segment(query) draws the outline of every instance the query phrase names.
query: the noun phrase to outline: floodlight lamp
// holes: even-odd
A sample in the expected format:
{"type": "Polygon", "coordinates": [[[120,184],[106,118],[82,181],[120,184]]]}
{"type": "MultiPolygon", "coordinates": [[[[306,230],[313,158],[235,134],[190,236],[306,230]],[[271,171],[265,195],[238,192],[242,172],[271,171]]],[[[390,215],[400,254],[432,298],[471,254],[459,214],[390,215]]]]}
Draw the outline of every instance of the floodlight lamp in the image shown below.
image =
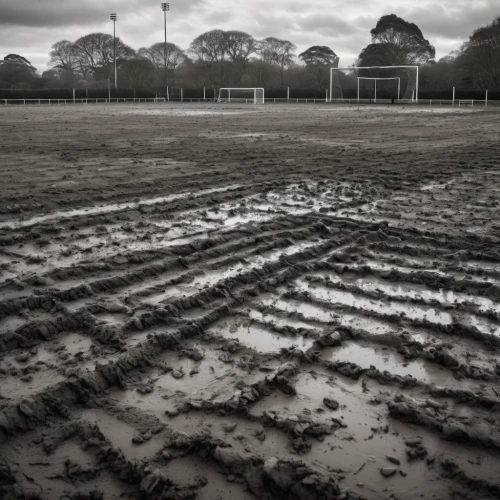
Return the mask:
{"type": "Polygon", "coordinates": [[[169,11],[169,3],[161,3],[161,7],[163,11],[169,11]]]}
{"type": "Polygon", "coordinates": [[[117,15],[116,13],[112,13],[111,15],[110,13],[110,19],[115,22],[117,19],[117,15]]]}

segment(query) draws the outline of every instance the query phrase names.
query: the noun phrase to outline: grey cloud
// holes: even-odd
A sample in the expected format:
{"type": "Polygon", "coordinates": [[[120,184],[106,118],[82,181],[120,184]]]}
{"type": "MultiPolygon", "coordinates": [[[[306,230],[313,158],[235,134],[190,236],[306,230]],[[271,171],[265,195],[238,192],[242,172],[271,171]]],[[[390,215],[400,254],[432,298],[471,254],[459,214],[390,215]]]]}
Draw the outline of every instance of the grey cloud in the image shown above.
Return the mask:
{"type": "Polygon", "coordinates": [[[415,22],[422,30],[426,38],[432,39],[433,36],[438,36],[444,38],[456,38],[467,39],[474,29],[491,22],[496,15],[500,15],[500,7],[497,0],[489,0],[488,2],[479,4],[472,2],[464,3],[460,2],[449,8],[442,5],[434,5],[431,17],[425,12],[415,9],[410,11],[405,15],[409,21],[415,22]]]}
{"type": "Polygon", "coordinates": [[[296,23],[301,30],[314,33],[318,32],[322,33],[335,35],[340,34],[348,34],[359,29],[360,28],[356,25],[343,20],[343,18],[336,15],[318,12],[316,13],[301,17],[299,16],[296,23]]]}
{"type": "MultiPolygon", "coordinates": [[[[75,25],[82,26],[96,24],[108,19],[111,12],[117,12],[120,17],[151,9],[160,10],[160,3],[149,0],[109,0],[105,2],[98,0],[0,0],[0,25],[30,26],[62,26],[75,25]]],[[[175,1],[175,9],[182,11],[188,11],[204,0],[175,1]]]]}

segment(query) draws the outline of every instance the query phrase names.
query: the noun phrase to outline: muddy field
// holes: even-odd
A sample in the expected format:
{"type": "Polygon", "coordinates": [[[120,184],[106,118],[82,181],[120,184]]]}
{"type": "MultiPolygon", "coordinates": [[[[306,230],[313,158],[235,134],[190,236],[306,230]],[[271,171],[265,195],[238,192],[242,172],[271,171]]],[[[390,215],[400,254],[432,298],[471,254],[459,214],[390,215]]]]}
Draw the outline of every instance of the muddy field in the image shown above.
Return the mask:
{"type": "Polygon", "coordinates": [[[271,499],[487,499],[500,498],[500,145],[500,112],[487,110],[365,107],[129,104],[117,105],[5,107],[0,109],[0,493],[2,499],[271,499]]]}

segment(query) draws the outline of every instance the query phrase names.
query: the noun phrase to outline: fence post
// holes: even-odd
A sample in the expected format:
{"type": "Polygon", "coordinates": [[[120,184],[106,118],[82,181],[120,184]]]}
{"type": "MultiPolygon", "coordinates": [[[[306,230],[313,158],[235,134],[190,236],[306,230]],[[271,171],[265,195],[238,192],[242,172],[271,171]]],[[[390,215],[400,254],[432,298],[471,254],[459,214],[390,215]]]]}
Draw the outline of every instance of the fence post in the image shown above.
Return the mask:
{"type": "Polygon", "coordinates": [[[488,99],[488,90],[486,90],[485,101],[485,107],[487,107],[488,99]]]}
{"type": "Polygon", "coordinates": [[[183,88],[181,88],[181,102],[183,102],[183,88]]]}
{"type": "Polygon", "coordinates": [[[455,87],[453,87],[453,93],[452,102],[452,106],[454,106],[455,102],[455,87]]]}
{"type": "Polygon", "coordinates": [[[287,103],[289,103],[289,90],[290,90],[288,86],[287,88],[287,103]]]}
{"type": "Polygon", "coordinates": [[[206,90],[204,86],[203,91],[203,99],[205,102],[206,96],[206,90]]]}
{"type": "Polygon", "coordinates": [[[75,88],[73,88],[73,104],[77,103],[76,102],[75,97],[75,88]]]}
{"type": "Polygon", "coordinates": [[[325,103],[329,102],[328,101],[328,89],[326,89],[326,94],[325,103]]]}

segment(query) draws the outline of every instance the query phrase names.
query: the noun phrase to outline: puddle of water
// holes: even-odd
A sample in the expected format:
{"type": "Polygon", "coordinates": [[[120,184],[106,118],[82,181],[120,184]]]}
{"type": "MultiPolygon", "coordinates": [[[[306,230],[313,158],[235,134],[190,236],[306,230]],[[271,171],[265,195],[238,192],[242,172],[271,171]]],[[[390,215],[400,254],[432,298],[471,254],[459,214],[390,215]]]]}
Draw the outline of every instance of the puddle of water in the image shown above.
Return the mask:
{"type": "MultiPolygon", "coordinates": [[[[245,258],[246,263],[237,263],[225,269],[209,270],[205,271],[201,269],[199,274],[195,276],[190,283],[177,285],[173,286],[169,285],[165,286],[164,291],[157,293],[153,293],[145,298],[141,298],[141,301],[155,305],[164,301],[190,295],[195,294],[206,288],[211,287],[224,280],[230,278],[235,277],[242,273],[261,267],[267,263],[278,261],[283,256],[290,255],[299,252],[316,245],[316,242],[302,242],[284,249],[280,249],[267,252],[261,255],[256,255],[245,258]]],[[[136,285],[126,290],[136,294],[142,289],[150,288],[154,281],[150,280],[145,284],[136,285]]],[[[207,262],[211,267],[216,265],[218,261],[228,258],[225,256],[221,258],[212,259],[207,262]]],[[[238,254],[242,259],[245,254],[238,254]]],[[[164,277],[160,281],[165,282],[164,277]]]]}
{"type": "MultiPolygon", "coordinates": [[[[410,333],[414,340],[423,344],[437,346],[443,343],[448,338],[443,338],[432,331],[424,328],[410,326],[400,327],[392,323],[387,323],[377,319],[354,314],[347,314],[341,311],[334,313],[312,304],[301,302],[291,299],[269,299],[261,301],[264,304],[274,306],[276,310],[281,311],[285,314],[289,312],[297,312],[303,314],[306,320],[311,322],[311,326],[306,323],[302,325],[310,327],[316,323],[324,324],[324,328],[332,326],[327,324],[334,319],[340,325],[354,328],[366,331],[373,334],[398,334],[404,332],[410,333]]],[[[478,349],[477,343],[473,339],[461,338],[461,344],[465,352],[475,353],[479,356],[471,363],[474,365],[483,366],[484,368],[491,369],[493,361],[490,355],[478,349]]],[[[260,319],[259,313],[255,312],[255,317],[260,319]]],[[[434,373],[434,368],[429,368],[430,372],[434,373]]],[[[434,383],[439,383],[438,379],[433,379],[434,383]]],[[[289,324],[294,325],[293,319],[291,319],[289,324]]],[[[441,372],[437,372],[438,377],[441,372]]]]}
{"type": "Polygon", "coordinates": [[[258,402],[252,408],[252,414],[259,414],[267,410],[276,410],[283,415],[299,415],[305,411],[311,411],[316,420],[328,422],[330,415],[343,420],[348,427],[348,432],[355,432],[357,439],[370,436],[370,426],[379,427],[378,419],[384,415],[385,408],[368,405],[365,400],[372,396],[363,395],[360,384],[352,381],[343,382],[332,376],[328,377],[318,372],[314,375],[304,372],[298,375],[295,387],[297,393],[293,396],[288,396],[277,392],[258,402]],[[339,402],[343,406],[333,413],[325,407],[323,400],[326,396],[339,402]],[[316,411],[317,407],[326,411],[320,413],[316,411]]]}
{"type": "Polygon", "coordinates": [[[443,189],[452,184],[457,180],[455,179],[450,180],[450,181],[443,183],[440,184],[436,182],[432,182],[428,184],[421,187],[420,190],[423,191],[433,191],[439,189],[443,189]]]}
{"type": "Polygon", "coordinates": [[[13,316],[6,316],[0,320],[0,335],[4,334],[11,331],[14,331],[18,328],[26,324],[29,320],[21,317],[12,315],[13,316]]]}
{"type": "Polygon", "coordinates": [[[262,133],[242,133],[244,134],[239,134],[228,136],[226,137],[235,138],[240,138],[255,137],[255,138],[267,136],[277,136],[280,134],[262,133]]]}
{"type": "Polygon", "coordinates": [[[274,352],[278,351],[282,348],[289,348],[293,346],[306,350],[312,346],[313,340],[299,336],[295,337],[290,337],[278,334],[257,325],[251,325],[252,321],[242,318],[231,318],[217,323],[208,329],[209,332],[229,338],[236,338],[245,345],[254,349],[259,352],[274,352]]]}
{"type": "Polygon", "coordinates": [[[319,212],[322,208],[324,215],[334,215],[337,208],[336,205],[352,201],[354,196],[360,196],[361,192],[349,188],[349,186],[338,183],[331,183],[324,185],[318,185],[318,183],[308,183],[306,184],[295,184],[289,185],[283,190],[274,190],[269,192],[265,195],[268,202],[277,209],[281,209],[285,208],[293,213],[300,214],[312,212],[319,212]]]}
{"type": "MultiPolygon", "coordinates": [[[[388,284],[376,278],[363,277],[358,279],[358,276],[345,274],[341,278],[335,275],[330,274],[329,277],[332,282],[337,283],[353,283],[365,290],[375,292],[380,290],[390,297],[405,297],[413,299],[420,299],[436,301],[444,306],[448,305],[453,306],[463,304],[469,302],[475,304],[481,311],[492,310],[500,313],[500,305],[488,298],[470,294],[441,289],[437,291],[428,289],[424,285],[399,283],[397,284],[388,284]]],[[[299,280],[304,285],[308,283],[304,280],[299,280]]]]}
{"type": "Polygon", "coordinates": [[[9,398],[16,399],[24,396],[28,396],[41,391],[47,387],[54,385],[65,380],[65,377],[51,370],[35,372],[32,382],[26,382],[20,381],[18,377],[10,375],[0,378],[0,394],[5,398],[9,398]]]}
{"type": "MultiPolygon", "coordinates": [[[[26,220],[10,222],[2,222],[0,229],[14,229],[20,227],[25,227],[51,220],[70,218],[85,215],[90,215],[101,214],[119,211],[127,209],[134,209],[143,206],[165,203],[192,196],[192,192],[184,193],[147,199],[136,202],[130,202],[110,204],[83,208],[66,211],[57,211],[52,213],[31,218],[26,220]]],[[[211,193],[228,191],[242,186],[239,185],[231,185],[221,188],[217,188],[202,190],[196,192],[196,197],[211,193]]]]}
{"type": "Polygon", "coordinates": [[[263,314],[258,311],[254,310],[248,310],[248,316],[252,319],[258,319],[277,326],[284,327],[290,326],[296,328],[305,328],[309,330],[315,328],[314,322],[308,323],[291,318],[282,317],[275,315],[267,313],[268,314],[263,314]]]}
{"type": "Polygon", "coordinates": [[[358,343],[350,342],[338,347],[325,349],[321,352],[320,357],[325,360],[334,361],[346,361],[355,363],[364,368],[367,368],[372,365],[381,371],[387,370],[392,374],[401,376],[410,375],[423,382],[439,385],[445,385],[451,387],[455,386],[457,382],[450,371],[444,369],[420,359],[409,361],[405,359],[402,355],[391,350],[376,346],[363,345],[358,343]]]}
{"type": "Polygon", "coordinates": [[[180,371],[185,375],[181,378],[177,379],[172,376],[172,372],[163,373],[158,370],[149,374],[149,378],[145,378],[143,382],[153,381],[154,392],[147,394],[141,394],[134,389],[127,390],[111,389],[111,396],[123,405],[132,405],[154,414],[163,419],[165,410],[174,408],[184,402],[186,398],[225,401],[231,398],[235,390],[234,385],[240,380],[244,380],[246,384],[251,384],[264,376],[259,370],[250,373],[235,366],[239,355],[233,355],[231,360],[227,363],[218,358],[224,353],[213,348],[196,345],[205,357],[198,362],[188,358],[179,358],[175,353],[165,352],[158,360],[168,367],[180,371]]]}
{"type": "MultiPolygon", "coordinates": [[[[386,314],[398,314],[403,317],[418,320],[426,320],[432,323],[447,325],[452,324],[455,318],[476,327],[480,331],[487,334],[500,335],[500,327],[493,324],[486,318],[458,311],[453,314],[443,312],[430,306],[423,306],[390,301],[380,301],[367,298],[347,292],[327,288],[319,286],[314,288],[309,287],[307,291],[314,297],[334,303],[343,304],[367,311],[371,311],[386,314]]],[[[306,289],[305,285],[299,288],[306,289]]]]}
{"type": "Polygon", "coordinates": [[[127,485],[104,469],[99,472],[98,476],[84,481],[70,481],[65,477],[66,463],[68,459],[78,464],[85,470],[96,465],[96,460],[91,452],[83,451],[79,443],[72,439],[70,439],[60,444],[52,454],[48,455],[42,450],[41,445],[36,445],[25,439],[22,446],[6,443],[2,449],[2,455],[10,465],[15,464],[17,469],[16,476],[18,487],[28,496],[54,499],[67,497],[79,494],[90,495],[90,491],[99,491],[104,493],[104,498],[117,498],[133,496],[136,489],[127,485]]]}
{"type": "Polygon", "coordinates": [[[262,300],[263,305],[271,305],[285,312],[298,312],[304,315],[305,318],[324,323],[330,323],[334,320],[344,326],[349,326],[353,328],[365,330],[374,333],[390,333],[395,331],[395,326],[373,318],[369,318],[339,311],[329,311],[313,304],[292,300],[274,299],[262,300]]]}
{"type": "Polygon", "coordinates": [[[164,447],[161,434],[153,436],[150,440],[138,445],[132,443],[132,438],[136,432],[135,428],[100,409],[88,409],[81,412],[81,419],[97,425],[101,431],[111,442],[113,446],[122,450],[128,460],[141,460],[151,458],[164,447]]]}
{"type": "Polygon", "coordinates": [[[6,361],[12,361],[16,366],[21,367],[31,364],[35,364],[39,361],[50,364],[61,365],[61,359],[58,354],[60,352],[70,354],[69,360],[75,354],[79,352],[87,354],[93,342],[91,338],[82,335],[78,333],[70,333],[57,338],[55,341],[43,342],[38,348],[36,354],[30,355],[28,363],[23,363],[17,362],[14,358],[24,350],[17,350],[11,354],[7,354],[4,359],[6,361]],[[64,349],[59,348],[64,345],[64,349]]]}
{"type": "Polygon", "coordinates": [[[201,390],[208,389],[210,391],[219,390],[214,385],[230,383],[232,377],[241,372],[230,363],[226,364],[217,358],[217,352],[210,350],[201,350],[207,358],[200,361],[195,361],[188,358],[184,358],[180,359],[173,354],[169,353],[162,357],[162,361],[168,366],[181,371],[185,374],[183,378],[179,379],[175,379],[171,373],[161,375],[155,383],[155,388],[160,393],[166,396],[167,398],[177,392],[181,392],[190,395],[198,394],[201,390]]]}
{"type": "Polygon", "coordinates": [[[367,259],[360,265],[353,264],[349,263],[350,267],[357,268],[367,265],[372,268],[380,270],[385,271],[397,270],[403,273],[411,273],[417,271],[424,271],[437,274],[443,276],[447,274],[447,273],[437,269],[430,268],[431,264],[418,261],[414,259],[407,259],[405,256],[405,261],[414,265],[418,265],[419,268],[417,269],[411,266],[404,266],[397,264],[380,262],[367,259]]]}
{"type": "Polygon", "coordinates": [[[233,110],[223,110],[219,109],[205,110],[196,110],[194,109],[190,110],[182,109],[184,110],[164,109],[156,109],[134,108],[120,110],[121,114],[159,115],[178,116],[200,116],[211,115],[215,116],[226,115],[235,115],[252,113],[255,111],[248,111],[235,109],[233,110]]]}
{"type": "MultiPolygon", "coordinates": [[[[446,454],[455,458],[467,470],[471,469],[468,463],[471,453],[475,456],[479,454],[487,458],[487,453],[468,450],[462,443],[458,444],[445,442],[421,427],[405,424],[392,419],[387,419],[387,408],[385,404],[374,406],[368,402],[378,392],[375,387],[376,383],[368,384],[370,392],[363,394],[360,382],[345,381],[319,373],[314,376],[308,373],[303,373],[298,376],[296,385],[297,395],[290,397],[276,392],[257,403],[251,410],[253,415],[258,415],[265,411],[273,410],[284,416],[299,415],[305,411],[311,411],[315,420],[327,420],[331,416],[340,419],[348,426],[344,429],[339,429],[331,436],[326,436],[323,442],[314,442],[311,451],[307,456],[309,462],[325,470],[339,467],[346,473],[341,485],[364,495],[369,491],[379,498],[381,491],[401,493],[401,498],[417,498],[422,490],[422,484],[426,484],[432,476],[436,476],[428,496],[430,499],[436,491],[437,484],[447,490],[448,486],[437,473],[427,467],[425,460],[408,463],[406,458],[404,438],[422,437],[425,446],[429,451],[430,456],[446,454]],[[401,461],[401,468],[409,474],[406,478],[396,476],[389,482],[379,474],[380,468],[392,466],[385,457],[388,455],[397,456],[401,461]],[[326,396],[337,401],[342,405],[337,411],[332,412],[324,406],[323,400],[326,396]],[[390,424],[388,433],[383,430],[386,424],[390,424]],[[315,408],[321,408],[325,412],[317,413],[315,408]],[[373,429],[379,429],[374,434],[373,429]],[[364,486],[357,485],[364,482],[364,486]]],[[[481,466],[476,466],[474,471],[482,476],[491,477],[492,471],[484,473],[481,466]]],[[[390,387],[383,386],[384,390],[390,390],[390,387]]]]}
{"type": "Polygon", "coordinates": [[[423,320],[425,319],[431,322],[447,325],[453,323],[453,318],[451,314],[440,311],[430,307],[413,305],[389,301],[386,302],[367,298],[347,292],[328,288],[320,286],[313,288],[304,286],[299,283],[298,290],[307,290],[310,294],[313,297],[333,303],[343,304],[357,308],[389,315],[394,314],[398,314],[412,319],[423,320]]]}
{"type": "Polygon", "coordinates": [[[253,214],[231,216],[223,220],[223,224],[228,227],[235,226],[240,224],[244,224],[250,222],[265,222],[270,220],[275,217],[271,215],[258,214],[252,213],[253,214]]]}
{"type": "Polygon", "coordinates": [[[161,467],[161,471],[178,484],[182,486],[187,486],[196,482],[202,476],[207,478],[208,482],[203,488],[196,490],[197,493],[196,498],[203,500],[254,500],[257,498],[248,491],[243,489],[242,485],[235,483],[229,483],[224,475],[216,470],[215,466],[211,467],[203,458],[194,455],[190,455],[170,461],[166,466],[161,467]]]}

